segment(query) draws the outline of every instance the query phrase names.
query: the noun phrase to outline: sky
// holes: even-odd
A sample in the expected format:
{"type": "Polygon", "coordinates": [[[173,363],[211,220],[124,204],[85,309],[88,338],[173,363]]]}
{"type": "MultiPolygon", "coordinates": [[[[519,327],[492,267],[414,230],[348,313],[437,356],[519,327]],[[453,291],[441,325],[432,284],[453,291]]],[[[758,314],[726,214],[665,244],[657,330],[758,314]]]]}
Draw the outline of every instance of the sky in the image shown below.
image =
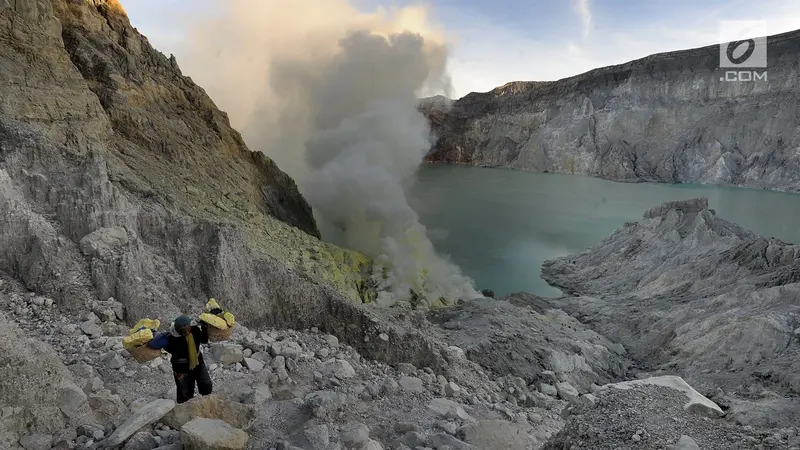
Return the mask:
{"type": "MultiPolygon", "coordinates": [[[[732,27],[724,27],[731,21],[761,21],[769,35],[800,29],[800,0],[429,0],[425,1],[393,0],[351,0],[350,4],[367,13],[381,7],[401,7],[420,3],[428,6],[433,21],[443,30],[452,46],[448,66],[453,85],[450,97],[459,98],[470,92],[484,92],[511,81],[544,81],[561,79],[603,66],[622,63],[655,53],[698,47],[732,40],[732,27]]],[[[186,40],[191,19],[213,17],[221,12],[220,3],[226,1],[235,2],[243,0],[121,0],[133,24],[158,49],[166,54],[175,53],[180,65],[180,45],[186,40]]]]}

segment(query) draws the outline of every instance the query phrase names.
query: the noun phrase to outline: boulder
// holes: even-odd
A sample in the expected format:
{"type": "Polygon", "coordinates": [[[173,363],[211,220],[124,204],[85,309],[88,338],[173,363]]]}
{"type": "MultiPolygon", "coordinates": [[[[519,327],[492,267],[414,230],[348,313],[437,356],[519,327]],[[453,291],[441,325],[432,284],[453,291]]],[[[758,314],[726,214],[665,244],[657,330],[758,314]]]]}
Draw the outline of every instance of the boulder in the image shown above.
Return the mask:
{"type": "Polygon", "coordinates": [[[238,429],[246,430],[250,428],[256,419],[256,411],[255,407],[226,399],[217,393],[205,396],[197,397],[176,406],[163,417],[162,422],[174,429],[179,429],[184,425],[196,418],[203,418],[220,420],[238,429]]]}
{"type": "Polygon", "coordinates": [[[80,248],[82,253],[87,256],[91,256],[101,258],[107,258],[117,250],[125,246],[129,243],[129,237],[127,231],[123,228],[117,226],[112,228],[101,228],[83,237],[80,241],[80,248]]]}
{"type": "Polygon", "coordinates": [[[118,446],[143,427],[147,426],[160,420],[175,407],[175,402],[168,399],[157,399],[138,409],[103,442],[108,447],[118,446]]]}
{"type": "Polygon", "coordinates": [[[334,377],[341,380],[354,377],[357,374],[351,364],[345,360],[339,359],[332,359],[327,361],[322,365],[321,370],[322,373],[330,377],[334,377]]]}
{"type": "Polygon", "coordinates": [[[402,390],[406,392],[417,393],[421,393],[425,391],[424,385],[421,379],[416,377],[410,377],[406,376],[401,378],[398,382],[402,390]]]}
{"type": "Polygon", "coordinates": [[[546,383],[541,383],[540,386],[540,390],[542,393],[552,397],[556,397],[558,395],[558,391],[556,387],[550,384],[546,383]]]}
{"type": "Polygon", "coordinates": [[[311,426],[304,429],[304,435],[311,445],[314,450],[326,450],[330,443],[330,432],[328,426],[324,424],[311,426]]]}
{"type": "Polygon", "coordinates": [[[565,400],[571,403],[578,401],[579,397],[579,391],[568,382],[556,383],[556,388],[560,397],[565,400]]]}
{"type": "Polygon", "coordinates": [[[679,376],[659,376],[638,380],[632,380],[618,383],[608,384],[601,387],[604,389],[612,388],[619,389],[628,389],[642,385],[651,385],[667,387],[684,393],[689,400],[684,406],[684,410],[691,411],[710,417],[724,417],[725,413],[718,405],[695,390],[679,376]]]}
{"type": "Polygon", "coordinates": [[[471,445],[477,450],[501,449],[512,450],[523,450],[531,447],[533,443],[530,439],[526,427],[519,424],[501,420],[485,420],[476,423],[467,425],[462,429],[464,441],[471,445]]]}
{"type": "Polygon", "coordinates": [[[67,417],[74,417],[80,414],[83,408],[87,403],[87,397],[83,390],[73,383],[67,382],[60,388],[58,403],[60,409],[67,417]]]}
{"type": "Polygon", "coordinates": [[[428,404],[427,408],[429,409],[439,416],[444,418],[453,419],[458,419],[462,421],[472,422],[474,420],[464,409],[461,405],[451,400],[443,398],[435,398],[428,404]]]}
{"type": "Polygon", "coordinates": [[[216,343],[211,346],[211,353],[214,360],[221,364],[229,365],[243,362],[244,357],[243,352],[243,348],[241,345],[225,342],[216,343]]]}
{"type": "Polygon", "coordinates": [[[341,428],[339,435],[340,441],[349,447],[358,448],[364,444],[369,440],[369,433],[370,431],[368,427],[362,423],[352,423],[341,428]]]}
{"type": "Polygon", "coordinates": [[[681,435],[678,442],[668,448],[668,450],[700,450],[699,445],[690,437],[686,435],[681,435]]]}
{"type": "MultiPolygon", "coordinates": [[[[473,450],[472,446],[448,434],[444,433],[439,433],[431,435],[431,440],[435,448],[440,449],[447,446],[452,450],[473,450]]],[[[502,447],[493,447],[496,448],[504,448],[502,447]]]]}
{"type": "Polygon", "coordinates": [[[264,369],[264,362],[257,359],[251,358],[244,358],[244,365],[252,372],[258,372],[264,369]]]}
{"type": "Polygon", "coordinates": [[[299,356],[302,351],[301,345],[294,341],[286,340],[273,343],[271,347],[271,352],[272,356],[282,356],[285,358],[291,358],[295,359],[299,356]]]}
{"type": "Polygon", "coordinates": [[[133,435],[124,445],[123,450],[151,450],[158,447],[158,443],[155,438],[151,433],[144,431],[140,431],[133,435]]]}
{"type": "Polygon", "coordinates": [[[180,428],[181,436],[181,442],[185,450],[240,450],[246,448],[249,437],[245,431],[235,428],[221,420],[198,417],[186,423],[180,428]]]}
{"type": "Polygon", "coordinates": [[[37,434],[29,435],[24,437],[19,440],[19,444],[26,450],[49,450],[53,441],[53,437],[51,435],[37,434]]]}
{"type": "Polygon", "coordinates": [[[272,394],[268,385],[261,384],[254,387],[253,391],[246,398],[245,403],[251,404],[257,406],[255,407],[260,407],[272,398],[272,394]]]}

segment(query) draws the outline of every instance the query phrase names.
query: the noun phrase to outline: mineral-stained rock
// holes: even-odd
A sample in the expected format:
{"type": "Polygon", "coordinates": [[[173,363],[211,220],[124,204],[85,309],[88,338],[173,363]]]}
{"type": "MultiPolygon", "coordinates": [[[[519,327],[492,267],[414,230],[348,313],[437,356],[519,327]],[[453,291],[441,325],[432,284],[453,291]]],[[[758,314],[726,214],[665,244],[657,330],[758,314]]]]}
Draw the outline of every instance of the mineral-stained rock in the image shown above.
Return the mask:
{"type": "Polygon", "coordinates": [[[506,167],[535,171],[590,175],[613,180],[727,184],[800,192],[800,154],[785,149],[800,146],[800,136],[794,133],[800,121],[792,111],[800,93],[795,82],[784,82],[797,79],[796,61],[800,52],[800,30],[768,37],[769,81],[726,82],[724,69],[719,69],[719,45],[654,55],[620,65],[600,68],[562,80],[545,82],[512,82],[485,93],[471,93],[453,103],[438,97],[424,100],[419,108],[427,117],[438,140],[426,159],[430,161],[506,167]]]}

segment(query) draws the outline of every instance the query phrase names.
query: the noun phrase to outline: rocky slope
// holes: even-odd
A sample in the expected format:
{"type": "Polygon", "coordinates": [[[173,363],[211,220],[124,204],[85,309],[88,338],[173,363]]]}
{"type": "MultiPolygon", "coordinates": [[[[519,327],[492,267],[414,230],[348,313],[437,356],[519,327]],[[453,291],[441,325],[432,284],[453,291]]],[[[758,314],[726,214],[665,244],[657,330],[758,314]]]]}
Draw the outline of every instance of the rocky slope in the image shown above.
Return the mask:
{"type": "MultiPolygon", "coordinates": [[[[485,300],[457,310],[440,326],[431,326],[426,332],[444,341],[462,320],[467,327],[492,315],[484,343],[500,333],[507,333],[479,350],[487,355],[478,359],[475,348],[446,347],[446,367],[404,363],[387,364],[363,357],[356,349],[316,328],[301,330],[267,328],[257,331],[239,325],[232,340],[203,346],[214,384],[214,394],[175,406],[170,366],[165,356],[140,365],[122,346],[124,306],[112,299],[91,303],[80,316],[63,312],[51,299],[28,292],[13,280],[0,282],[0,313],[3,341],[0,350],[12,359],[0,374],[14,381],[0,388],[0,445],[11,450],[69,450],[108,449],[138,450],[221,449],[346,450],[416,449],[509,450],[568,448],[577,443],[587,448],[663,448],[662,444],[677,443],[682,433],[691,435],[706,448],[788,448],[799,443],[798,428],[786,427],[777,432],[729,423],[712,414],[720,407],[686,387],[670,388],[650,380],[583,386],[566,381],[586,369],[599,384],[609,379],[588,355],[603,356],[607,342],[561,312],[520,305],[532,299],[516,297],[512,302],[485,300]],[[483,367],[469,360],[489,361],[495,352],[501,362],[510,336],[524,341],[514,320],[536,324],[527,343],[537,343],[536,352],[563,356],[541,360],[535,368],[537,382],[483,367]],[[545,350],[544,331],[562,337],[574,332],[573,345],[583,348],[583,356],[555,343],[545,350]],[[35,389],[43,380],[62,385],[60,391],[35,389]],[[734,442],[738,447],[704,446],[734,442]]],[[[372,340],[374,346],[404,346],[402,337],[383,332],[372,340]]],[[[603,367],[620,363],[620,356],[611,356],[603,367]]],[[[516,359],[517,367],[531,364],[524,356],[516,359]]]]}
{"type": "Polygon", "coordinates": [[[450,104],[441,98],[428,99],[421,106],[439,138],[427,158],[431,162],[459,163],[547,172],[589,175],[612,180],[631,182],[702,183],[745,186],[800,192],[800,164],[797,104],[800,91],[797,66],[800,31],[768,37],[768,82],[720,82],[719,51],[717,46],[654,55],[621,65],[606,67],[555,82],[513,82],[486,93],[472,93],[450,104]]]}
{"type": "Polygon", "coordinates": [[[298,192],[293,181],[260,152],[251,152],[203,90],[181,73],[175,60],[158,53],[130,24],[117,0],[0,2],[0,138],[0,270],[23,281],[27,287],[54,298],[61,307],[75,310],[91,299],[118,298],[134,318],[149,315],[168,316],[199,299],[215,296],[227,300],[233,309],[258,311],[242,320],[274,322],[313,315],[314,305],[364,297],[362,272],[370,262],[362,255],[322,243],[309,207],[298,192]],[[320,282],[334,287],[325,291],[320,282]],[[305,304],[303,313],[293,310],[305,304]]]}
{"type": "Polygon", "coordinates": [[[622,342],[636,360],[645,362],[651,369],[679,373],[694,385],[712,395],[724,398],[740,421],[773,425],[795,423],[800,417],[800,322],[800,247],[758,235],[716,216],[705,198],[665,204],[646,212],[642,221],[628,224],[596,246],[580,254],[546,262],[543,268],[543,278],[569,295],[553,302],[611,340],[622,342]]]}

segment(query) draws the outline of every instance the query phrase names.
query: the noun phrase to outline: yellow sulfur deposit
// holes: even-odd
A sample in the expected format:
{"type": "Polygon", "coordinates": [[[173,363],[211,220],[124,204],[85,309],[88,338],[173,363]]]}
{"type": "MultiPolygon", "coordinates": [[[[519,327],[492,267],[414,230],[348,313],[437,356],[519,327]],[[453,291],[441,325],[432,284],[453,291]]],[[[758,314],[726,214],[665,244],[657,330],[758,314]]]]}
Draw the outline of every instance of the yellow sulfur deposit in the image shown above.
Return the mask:
{"type": "Polygon", "coordinates": [[[143,328],[146,328],[152,330],[157,330],[160,326],[160,320],[144,319],[140,319],[134,327],[129,330],[129,334],[133,335],[143,328]]]}
{"type": "Polygon", "coordinates": [[[225,312],[222,316],[229,327],[233,327],[235,324],[235,319],[233,314],[229,312],[225,312]]]}
{"type": "Polygon", "coordinates": [[[229,328],[226,320],[215,315],[208,313],[202,313],[199,317],[200,320],[216,328],[221,329],[225,329],[229,328]]]}
{"type": "Polygon", "coordinates": [[[129,349],[143,345],[153,339],[153,334],[150,328],[146,328],[139,331],[134,332],[128,336],[123,338],[123,348],[129,349]]]}
{"type": "Polygon", "coordinates": [[[221,308],[214,298],[210,298],[206,305],[206,311],[209,312],[217,308],[221,309],[221,308]]]}

